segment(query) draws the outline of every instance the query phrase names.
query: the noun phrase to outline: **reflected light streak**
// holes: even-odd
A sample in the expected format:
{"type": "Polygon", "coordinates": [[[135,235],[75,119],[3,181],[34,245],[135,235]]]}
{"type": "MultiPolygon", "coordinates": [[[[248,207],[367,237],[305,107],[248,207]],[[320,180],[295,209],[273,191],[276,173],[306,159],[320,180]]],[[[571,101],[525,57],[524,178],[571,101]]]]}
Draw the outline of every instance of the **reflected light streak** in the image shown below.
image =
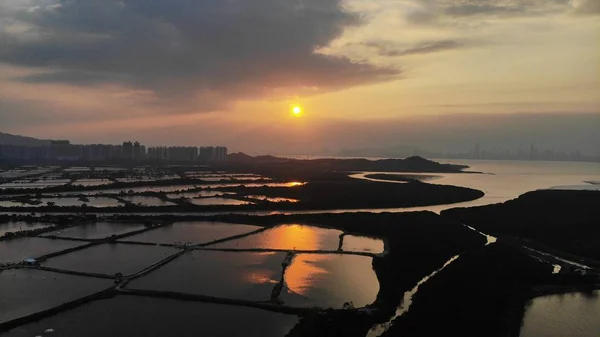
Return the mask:
{"type": "Polygon", "coordinates": [[[319,249],[319,241],[316,233],[313,228],[296,224],[295,224],[274,228],[272,231],[272,239],[277,247],[288,247],[284,249],[303,250],[315,250],[319,249]]]}
{"type": "Polygon", "coordinates": [[[274,278],[280,277],[278,276],[279,270],[276,271],[263,268],[262,266],[266,264],[266,260],[271,257],[278,253],[272,252],[260,252],[258,253],[254,253],[255,256],[260,256],[260,262],[254,265],[259,269],[257,270],[249,270],[243,272],[242,279],[251,284],[276,284],[280,281],[274,278]]]}
{"type": "Polygon", "coordinates": [[[303,296],[308,295],[309,290],[316,284],[321,283],[317,280],[331,272],[318,266],[318,262],[329,258],[325,255],[307,255],[303,254],[295,257],[292,263],[285,272],[285,283],[290,291],[303,296]]]}
{"type": "Polygon", "coordinates": [[[244,274],[243,279],[252,284],[277,284],[278,282],[277,280],[273,279],[271,273],[270,273],[266,271],[256,271],[258,272],[254,272],[246,273],[244,274]]]}

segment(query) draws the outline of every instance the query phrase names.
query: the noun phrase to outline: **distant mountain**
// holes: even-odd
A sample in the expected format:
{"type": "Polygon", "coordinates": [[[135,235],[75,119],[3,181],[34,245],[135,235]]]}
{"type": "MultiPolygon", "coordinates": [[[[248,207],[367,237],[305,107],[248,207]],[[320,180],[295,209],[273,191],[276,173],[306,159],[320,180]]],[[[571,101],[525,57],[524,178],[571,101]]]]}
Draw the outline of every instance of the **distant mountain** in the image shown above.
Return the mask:
{"type": "Polygon", "coordinates": [[[270,155],[253,157],[242,153],[235,153],[228,156],[227,165],[231,166],[242,167],[264,168],[269,167],[282,170],[312,169],[334,171],[362,171],[385,172],[459,172],[469,167],[465,165],[443,164],[423,158],[418,156],[414,156],[403,159],[383,159],[379,160],[357,159],[317,159],[309,160],[282,158],[271,156],[270,155]]]}
{"type": "Polygon", "coordinates": [[[0,132],[0,145],[10,145],[33,146],[42,146],[51,144],[51,140],[42,140],[30,137],[9,134],[0,132]]]}
{"type": "Polygon", "coordinates": [[[237,153],[233,153],[228,155],[228,161],[247,162],[264,163],[283,162],[287,162],[291,160],[287,158],[281,158],[270,155],[252,156],[246,154],[241,152],[237,153]]]}

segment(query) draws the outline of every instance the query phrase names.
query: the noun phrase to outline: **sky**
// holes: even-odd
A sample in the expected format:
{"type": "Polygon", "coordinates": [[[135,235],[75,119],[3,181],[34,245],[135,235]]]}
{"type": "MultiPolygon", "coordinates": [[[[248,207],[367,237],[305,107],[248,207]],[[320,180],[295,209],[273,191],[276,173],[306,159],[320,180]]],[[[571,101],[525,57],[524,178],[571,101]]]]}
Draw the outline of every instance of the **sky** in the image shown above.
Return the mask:
{"type": "Polygon", "coordinates": [[[487,148],[526,149],[534,142],[537,146],[600,155],[600,0],[145,0],[0,0],[0,131],[41,138],[68,139],[78,143],[117,143],[131,139],[151,145],[227,145],[231,151],[282,154],[320,154],[351,148],[418,147],[435,151],[463,151],[478,143],[487,148]],[[294,105],[303,107],[300,119],[289,112],[294,105]]]}

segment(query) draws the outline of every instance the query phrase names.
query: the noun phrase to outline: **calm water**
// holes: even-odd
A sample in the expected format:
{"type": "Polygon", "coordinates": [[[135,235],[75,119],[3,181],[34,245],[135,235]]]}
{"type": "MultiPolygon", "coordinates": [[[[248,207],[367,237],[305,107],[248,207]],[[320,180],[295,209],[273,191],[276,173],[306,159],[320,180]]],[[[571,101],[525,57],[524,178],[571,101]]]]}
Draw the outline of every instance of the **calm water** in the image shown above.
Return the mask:
{"type": "Polygon", "coordinates": [[[210,198],[191,199],[189,200],[191,204],[204,206],[207,205],[242,205],[253,204],[250,202],[233,199],[222,198],[214,197],[208,197],[210,198]]]}
{"type": "Polygon", "coordinates": [[[69,207],[72,206],[76,206],[78,207],[84,204],[84,201],[79,200],[79,198],[75,197],[67,197],[65,198],[43,198],[39,200],[43,203],[36,205],[39,207],[47,206],[49,204],[47,203],[52,203],[56,206],[65,206],[69,207]]]}
{"type": "Polygon", "coordinates": [[[81,194],[85,195],[98,194],[114,194],[127,193],[132,190],[134,193],[149,192],[170,192],[183,191],[194,188],[199,187],[195,185],[173,185],[171,186],[155,186],[137,187],[114,189],[106,189],[86,191],[62,192],[58,194],[65,195],[76,195],[81,194]]]}
{"type": "Polygon", "coordinates": [[[187,302],[167,299],[149,298],[122,295],[112,299],[96,301],[73,310],[66,311],[54,316],[16,328],[5,334],[10,337],[31,337],[44,334],[45,329],[51,328],[56,331],[49,336],[66,337],[94,337],[123,336],[144,337],[148,336],[211,337],[239,336],[248,337],[283,337],[298,323],[298,317],[261,310],[242,307],[194,302],[187,302]]]}
{"type": "Polygon", "coordinates": [[[182,197],[187,198],[208,197],[212,197],[222,195],[235,195],[235,193],[229,192],[225,192],[213,190],[211,191],[197,191],[191,192],[175,193],[167,194],[167,197],[176,199],[182,197]]]}
{"type": "Polygon", "coordinates": [[[110,180],[106,179],[78,179],[72,184],[75,186],[99,186],[108,185],[114,183],[110,180]]]}
{"type": "Polygon", "coordinates": [[[4,201],[0,201],[0,207],[21,207],[30,206],[30,205],[19,202],[16,202],[8,200],[2,200],[4,201]]]}
{"type": "Polygon", "coordinates": [[[29,223],[22,221],[16,221],[14,222],[0,223],[0,238],[4,235],[9,232],[15,232],[27,230],[32,230],[36,229],[52,227],[54,224],[46,223],[41,223],[37,222],[29,223]]]}
{"type": "Polygon", "coordinates": [[[522,327],[519,337],[593,337],[600,336],[600,291],[595,291],[592,296],[579,293],[547,296],[533,299],[526,309],[522,327]]]}
{"type": "MultiPolygon", "coordinates": [[[[213,289],[218,295],[239,297],[268,294],[280,275],[282,254],[266,254],[210,252],[195,252],[184,256],[131,284],[133,288],[137,282],[148,282],[152,287],[196,290],[213,289]],[[214,280],[232,279],[232,284],[220,284],[214,280]],[[211,278],[211,274],[220,274],[222,278],[211,278]],[[211,255],[215,264],[206,263],[211,255]],[[196,284],[207,284],[200,288],[196,284]]],[[[493,174],[441,174],[429,183],[463,186],[482,190],[487,194],[481,199],[460,204],[413,208],[367,209],[363,211],[400,211],[429,210],[438,212],[444,209],[459,206],[473,206],[506,201],[528,191],[563,186],[570,188],[591,187],[584,181],[600,181],[600,164],[592,163],[493,161],[466,161],[453,162],[468,164],[474,170],[493,174]]],[[[349,300],[358,307],[374,302],[379,285],[372,269],[370,257],[342,255],[298,254],[285,272],[285,286],[280,296],[286,305],[301,306],[340,307],[349,300]]],[[[593,336],[597,329],[599,299],[579,295],[563,295],[534,299],[525,316],[521,336],[593,336]]],[[[106,273],[138,271],[174,252],[157,252],[154,247],[131,247],[132,251],[114,248],[120,245],[103,245],[72,254],[52,259],[48,263],[67,257],[61,262],[70,269],[106,273]]],[[[296,225],[284,225],[241,239],[212,246],[222,248],[256,248],[314,250],[334,250],[338,249],[340,231],[296,225]]],[[[344,250],[381,252],[384,244],[378,240],[345,236],[343,246],[344,250]]],[[[150,242],[169,241],[183,241],[189,236],[195,238],[194,233],[159,230],[145,239],[150,242]]],[[[78,321],[73,322],[73,316],[85,321],[85,316],[78,316],[86,309],[67,312],[57,316],[72,315],[70,324],[75,324],[79,335],[94,335],[89,326],[78,321]]],[[[28,335],[36,335],[44,323],[25,326],[31,328],[28,335]]],[[[104,329],[105,335],[111,335],[110,324],[98,325],[96,329],[104,329]]],[[[281,323],[273,316],[269,316],[268,327],[281,323]]],[[[130,334],[135,334],[147,326],[141,323],[142,327],[131,327],[130,334]]],[[[203,315],[195,315],[193,321],[181,324],[196,324],[203,315]]],[[[154,325],[150,311],[143,319],[154,325]]],[[[210,332],[211,323],[206,321],[202,327],[210,332]]],[[[220,326],[214,333],[225,331],[231,327],[220,326]]],[[[245,308],[225,307],[227,313],[240,309],[245,308]]],[[[240,327],[232,327],[232,335],[239,333],[240,327]]],[[[293,323],[289,324],[280,335],[285,335],[293,323]]],[[[347,211],[339,209],[327,211],[337,213],[347,211]]],[[[0,259],[4,256],[0,242],[0,259]]],[[[155,303],[163,300],[153,299],[147,302],[155,303]]],[[[251,329],[244,335],[253,336],[251,329]]],[[[231,185],[218,183],[214,187],[231,185]]],[[[188,333],[184,328],[178,335],[188,333]]],[[[297,213],[315,213],[313,210],[297,213]]],[[[177,318],[167,318],[175,323],[177,318]]],[[[269,336],[268,331],[259,335],[269,336]]],[[[68,324],[59,320],[56,324],[68,324]]],[[[112,304],[103,307],[112,309],[112,304]]],[[[219,306],[204,305],[211,308],[219,306]]],[[[201,304],[189,303],[194,306],[201,304]]]]}
{"type": "Polygon", "coordinates": [[[347,251],[359,252],[380,253],[384,252],[384,244],[381,239],[377,239],[359,236],[349,235],[345,235],[343,238],[343,243],[342,250],[347,251]]]}
{"type": "Polygon", "coordinates": [[[246,197],[253,199],[265,201],[274,202],[274,203],[285,202],[296,203],[300,201],[296,199],[295,199],[280,197],[269,197],[262,195],[249,195],[246,197]]]}
{"type": "Polygon", "coordinates": [[[119,273],[126,275],[134,274],[156,263],[177,252],[176,249],[165,247],[159,247],[117,244],[104,244],[52,258],[43,263],[43,266],[74,271],[112,275],[119,273]]]}
{"type": "Polygon", "coordinates": [[[252,235],[238,240],[225,242],[211,246],[215,248],[227,248],[242,249],[255,248],[272,249],[295,250],[337,250],[339,243],[339,237],[342,232],[338,230],[320,228],[316,227],[299,225],[281,225],[257,234],[252,235]]]}
{"type": "Polygon", "coordinates": [[[64,198],[43,198],[39,200],[43,203],[36,205],[32,205],[29,207],[42,207],[47,206],[49,202],[54,203],[55,206],[78,207],[82,206],[84,203],[88,206],[97,207],[111,207],[124,206],[115,199],[110,198],[106,197],[88,197],[88,201],[83,201],[76,197],[66,197],[64,198]]]}
{"type": "Polygon", "coordinates": [[[125,200],[137,205],[142,206],[168,206],[175,205],[174,203],[166,201],[164,201],[161,199],[156,197],[146,196],[124,196],[120,198],[124,200],[125,200]]]}
{"type": "Polygon", "coordinates": [[[170,226],[163,227],[144,232],[136,235],[124,238],[123,240],[141,242],[165,244],[179,244],[190,243],[195,244],[208,243],[216,240],[248,233],[263,228],[257,226],[223,223],[198,221],[196,222],[184,222],[176,223],[170,226]]]}
{"type": "Polygon", "coordinates": [[[28,258],[37,258],[48,254],[83,245],[83,243],[63,240],[53,240],[44,238],[30,237],[26,237],[4,241],[0,241],[0,263],[15,262],[19,262],[28,258]]]}
{"type": "Polygon", "coordinates": [[[88,197],[89,201],[85,202],[86,205],[94,207],[115,207],[122,206],[124,205],[115,199],[106,197],[88,197]]]}
{"type": "Polygon", "coordinates": [[[222,183],[212,184],[190,185],[155,186],[136,187],[115,189],[106,189],[86,191],[60,192],[59,195],[76,195],[83,194],[81,195],[102,194],[119,194],[122,192],[127,193],[132,190],[134,193],[149,192],[159,192],[174,193],[196,188],[210,189],[242,186],[251,187],[260,187],[264,186],[273,187],[295,187],[305,184],[301,182],[288,182],[286,183],[222,183]]]}
{"type": "Polygon", "coordinates": [[[133,231],[139,230],[145,227],[141,224],[121,223],[99,222],[84,224],[64,229],[62,229],[44,234],[44,236],[54,236],[71,238],[92,239],[99,239],[108,237],[112,235],[118,235],[133,231]]]}
{"type": "Polygon", "coordinates": [[[281,294],[280,298],[286,305],[308,307],[315,306],[323,308],[341,308],[345,302],[351,301],[355,307],[363,307],[374,302],[379,290],[379,283],[372,267],[372,258],[363,256],[326,254],[298,254],[285,272],[285,286],[281,294]]]}
{"type": "Polygon", "coordinates": [[[111,280],[106,280],[53,273],[30,269],[0,271],[0,323],[52,308],[56,306],[109,288],[112,284],[111,280]]]}
{"type": "MultiPolygon", "coordinates": [[[[381,209],[372,211],[379,212],[396,212],[430,210],[438,213],[443,210],[456,207],[471,207],[503,202],[515,198],[524,193],[540,189],[547,189],[562,186],[566,189],[571,189],[575,186],[585,186],[589,189],[597,189],[598,186],[585,183],[585,181],[600,181],[600,163],[558,162],[516,161],[466,160],[447,161],[443,160],[441,162],[456,164],[465,164],[470,166],[469,171],[483,172],[488,174],[429,174],[439,176],[439,178],[427,181],[427,183],[443,185],[451,185],[471,188],[483,191],[485,196],[476,200],[454,204],[422,207],[381,209]]],[[[371,180],[363,176],[367,174],[387,172],[367,172],[363,174],[356,174],[355,177],[371,180]]],[[[333,212],[340,212],[345,210],[336,210],[333,212]]],[[[394,172],[399,175],[403,172],[394,172]]]]}
{"type": "Polygon", "coordinates": [[[274,286],[281,280],[282,270],[281,264],[287,253],[257,253],[237,252],[193,251],[187,253],[166,265],[151,273],[130,283],[127,288],[136,289],[160,290],[195,294],[226,298],[231,298],[258,301],[269,301],[274,286]]]}

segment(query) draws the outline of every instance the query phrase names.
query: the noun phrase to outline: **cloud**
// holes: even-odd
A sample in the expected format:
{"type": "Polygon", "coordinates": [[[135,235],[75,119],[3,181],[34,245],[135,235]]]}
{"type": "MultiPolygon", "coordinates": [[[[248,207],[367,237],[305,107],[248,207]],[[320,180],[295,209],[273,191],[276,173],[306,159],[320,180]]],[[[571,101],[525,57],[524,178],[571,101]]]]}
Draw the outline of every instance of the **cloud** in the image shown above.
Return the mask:
{"type": "Polygon", "coordinates": [[[14,5],[6,8],[0,20],[0,39],[3,44],[0,54],[0,62],[22,67],[47,68],[49,72],[22,77],[18,80],[30,83],[45,83],[56,82],[77,85],[95,85],[114,83],[134,88],[151,90],[163,98],[186,99],[193,102],[213,98],[224,102],[239,99],[321,93],[364,84],[391,80],[398,75],[398,69],[378,67],[370,64],[354,62],[345,57],[324,55],[314,52],[340,36],[346,28],[361,25],[358,15],[344,9],[340,0],[231,0],[227,1],[207,0],[105,0],[32,0],[21,6],[14,5]]]}
{"type": "MultiPolygon", "coordinates": [[[[572,0],[423,0],[416,3],[416,9],[411,11],[407,15],[407,21],[414,24],[429,24],[436,23],[441,19],[501,17],[538,16],[553,13],[566,13],[572,9],[572,0]]],[[[599,0],[586,0],[591,2],[595,2],[599,0]]]]}
{"type": "Polygon", "coordinates": [[[578,1],[574,1],[575,5],[575,12],[578,14],[589,14],[600,15],[600,0],[582,0],[578,1]]]}
{"type": "Polygon", "coordinates": [[[26,83],[63,83],[77,85],[90,85],[106,83],[119,82],[125,80],[122,76],[118,74],[96,73],[74,70],[60,70],[58,71],[41,73],[23,76],[15,79],[26,83]]]}
{"type": "Polygon", "coordinates": [[[379,55],[383,56],[392,57],[412,55],[427,54],[450,50],[461,48],[465,46],[462,42],[451,40],[441,40],[437,41],[427,41],[416,44],[408,48],[402,49],[392,42],[380,41],[371,41],[363,43],[363,45],[374,48],[378,50],[379,55]]]}

